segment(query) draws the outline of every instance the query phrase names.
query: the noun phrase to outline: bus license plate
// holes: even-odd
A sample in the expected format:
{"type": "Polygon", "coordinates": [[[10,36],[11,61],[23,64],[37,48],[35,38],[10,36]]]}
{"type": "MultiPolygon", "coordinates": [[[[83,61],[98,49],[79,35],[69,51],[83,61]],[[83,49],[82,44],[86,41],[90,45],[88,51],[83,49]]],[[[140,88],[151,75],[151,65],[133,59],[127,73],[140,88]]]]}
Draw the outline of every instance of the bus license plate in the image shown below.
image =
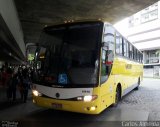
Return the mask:
{"type": "Polygon", "coordinates": [[[62,104],[52,103],[52,107],[58,109],[62,109],[62,104]]]}

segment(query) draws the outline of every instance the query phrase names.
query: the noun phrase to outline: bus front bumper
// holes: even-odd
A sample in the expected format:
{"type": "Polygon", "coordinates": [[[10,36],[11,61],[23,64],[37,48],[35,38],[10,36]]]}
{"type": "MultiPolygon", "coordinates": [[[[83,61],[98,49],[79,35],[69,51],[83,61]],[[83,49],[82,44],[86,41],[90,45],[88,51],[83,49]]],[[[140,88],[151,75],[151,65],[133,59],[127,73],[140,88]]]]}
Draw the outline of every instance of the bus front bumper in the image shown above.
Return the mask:
{"type": "Polygon", "coordinates": [[[89,102],[77,101],[59,100],[54,99],[50,98],[42,97],[38,96],[34,96],[33,94],[33,103],[34,103],[39,106],[43,107],[50,108],[58,110],[62,110],[67,111],[76,112],[88,114],[98,114],[102,111],[98,110],[100,109],[98,104],[98,100],[93,101],[89,102]]]}

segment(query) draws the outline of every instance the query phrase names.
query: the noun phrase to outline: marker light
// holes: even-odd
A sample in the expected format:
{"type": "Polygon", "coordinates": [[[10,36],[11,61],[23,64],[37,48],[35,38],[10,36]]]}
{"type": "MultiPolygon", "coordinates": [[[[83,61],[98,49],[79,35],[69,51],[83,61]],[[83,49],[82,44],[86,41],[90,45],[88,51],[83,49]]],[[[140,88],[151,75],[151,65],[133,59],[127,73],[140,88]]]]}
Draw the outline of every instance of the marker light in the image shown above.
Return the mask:
{"type": "Polygon", "coordinates": [[[94,106],[93,106],[89,108],[91,109],[89,110],[93,111],[97,108],[94,106]]]}

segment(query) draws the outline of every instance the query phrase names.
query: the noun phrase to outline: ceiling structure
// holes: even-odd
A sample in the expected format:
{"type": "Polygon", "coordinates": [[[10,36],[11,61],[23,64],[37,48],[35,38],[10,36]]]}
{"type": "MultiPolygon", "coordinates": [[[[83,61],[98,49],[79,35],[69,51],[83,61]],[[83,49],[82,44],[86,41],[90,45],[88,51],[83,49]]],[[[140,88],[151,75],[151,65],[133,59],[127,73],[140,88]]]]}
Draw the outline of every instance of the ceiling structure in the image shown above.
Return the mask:
{"type": "Polygon", "coordinates": [[[11,63],[22,63],[24,60],[25,59],[23,53],[22,55],[21,50],[17,43],[12,34],[8,28],[7,24],[6,24],[1,15],[0,16],[0,62],[3,61],[11,63]]]}
{"type": "Polygon", "coordinates": [[[44,25],[49,25],[60,22],[63,22],[67,20],[73,20],[94,19],[103,19],[113,24],[114,23],[141,10],[150,5],[158,1],[159,0],[14,0],[17,8],[24,35],[24,39],[25,43],[37,43],[42,29],[46,26],[44,25]]]}

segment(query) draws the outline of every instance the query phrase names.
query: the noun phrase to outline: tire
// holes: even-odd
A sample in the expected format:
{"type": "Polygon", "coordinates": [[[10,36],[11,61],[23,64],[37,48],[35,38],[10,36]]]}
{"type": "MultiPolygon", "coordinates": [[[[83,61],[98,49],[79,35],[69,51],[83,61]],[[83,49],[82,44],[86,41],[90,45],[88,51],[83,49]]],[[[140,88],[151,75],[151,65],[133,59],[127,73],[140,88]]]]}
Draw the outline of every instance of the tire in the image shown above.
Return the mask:
{"type": "Polygon", "coordinates": [[[138,83],[137,81],[138,86],[134,89],[137,90],[139,89],[140,82],[140,78],[138,78],[138,83]]]}
{"type": "Polygon", "coordinates": [[[115,107],[117,107],[119,102],[121,99],[121,91],[120,87],[117,87],[116,89],[115,102],[113,105],[115,107]]]}

